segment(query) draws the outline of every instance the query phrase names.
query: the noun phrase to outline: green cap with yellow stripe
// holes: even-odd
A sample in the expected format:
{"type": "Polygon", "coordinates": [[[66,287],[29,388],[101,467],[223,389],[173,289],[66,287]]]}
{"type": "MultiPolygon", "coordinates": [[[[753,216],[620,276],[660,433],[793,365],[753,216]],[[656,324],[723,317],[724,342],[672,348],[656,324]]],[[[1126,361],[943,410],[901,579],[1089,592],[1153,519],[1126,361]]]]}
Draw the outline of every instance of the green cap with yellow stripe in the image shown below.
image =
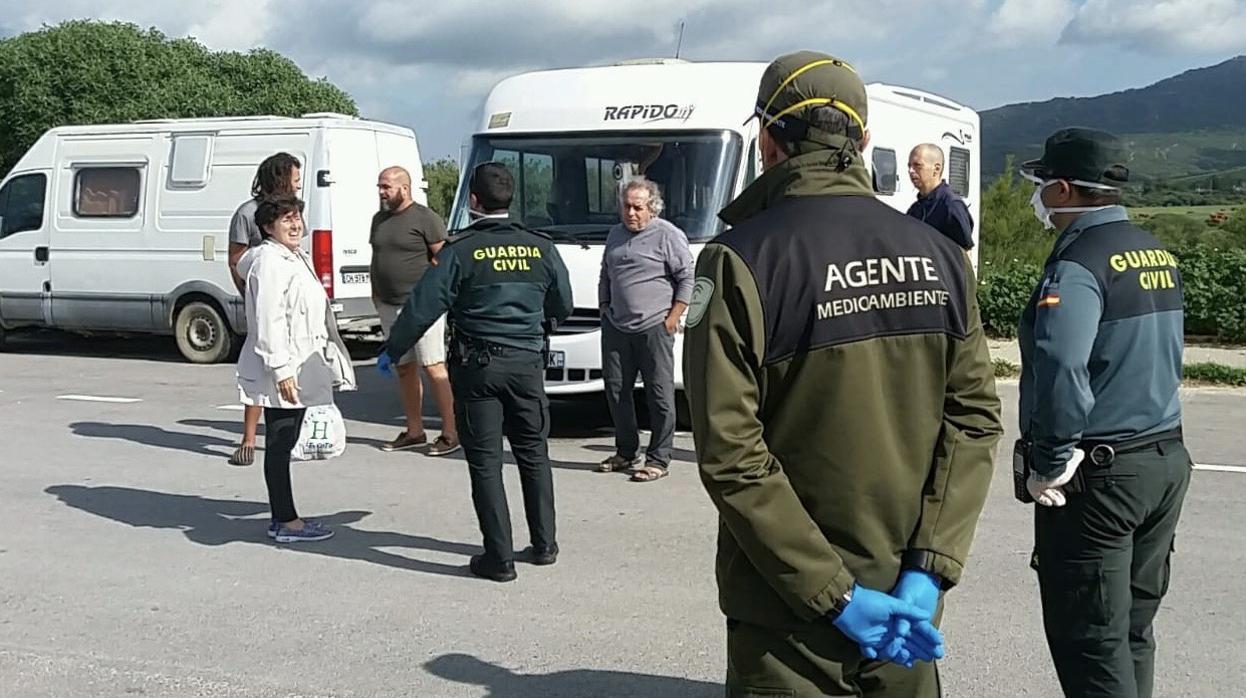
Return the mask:
{"type": "Polygon", "coordinates": [[[854,68],[846,62],[824,53],[805,50],[780,56],[767,67],[760,82],[755,115],[760,118],[763,127],[777,126],[790,136],[788,140],[795,141],[807,140],[808,133],[812,128],[806,118],[811,110],[820,106],[831,106],[849,117],[849,137],[857,141],[864,135],[868,117],[868,105],[865,86],[854,68]]]}

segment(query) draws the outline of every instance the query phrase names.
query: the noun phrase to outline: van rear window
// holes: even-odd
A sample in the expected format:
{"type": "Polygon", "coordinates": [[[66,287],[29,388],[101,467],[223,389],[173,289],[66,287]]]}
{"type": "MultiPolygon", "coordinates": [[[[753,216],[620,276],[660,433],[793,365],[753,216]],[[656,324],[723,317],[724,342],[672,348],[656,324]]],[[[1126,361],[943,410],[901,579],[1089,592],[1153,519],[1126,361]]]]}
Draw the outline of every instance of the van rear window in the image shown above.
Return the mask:
{"type": "Polygon", "coordinates": [[[81,218],[105,217],[112,218],[125,218],[132,217],[138,212],[141,188],[141,171],[134,167],[91,167],[79,169],[75,177],[74,214],[81,218]]]}
{"type": "Polygon", "coordinates": [[[872,157],[874,189],[880,195],[892,195],[897,192],[898,172],[896,154],[894,150],[882,148],[874,148],[872,157]]]}
{"type": "Polygon", "coordinates": [[[970,193],[970,150],[957,147],[950,147],[948,169],[947,173],[950,186],[954,193],[962,197],[967,197],[970,193]]]}

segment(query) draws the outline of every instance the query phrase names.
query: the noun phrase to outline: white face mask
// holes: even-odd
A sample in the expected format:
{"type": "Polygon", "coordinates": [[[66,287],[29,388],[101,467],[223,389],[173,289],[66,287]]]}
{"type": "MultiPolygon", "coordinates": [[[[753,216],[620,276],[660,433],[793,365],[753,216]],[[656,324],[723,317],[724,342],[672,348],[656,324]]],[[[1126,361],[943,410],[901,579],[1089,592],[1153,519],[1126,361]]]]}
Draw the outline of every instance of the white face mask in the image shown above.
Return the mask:
{"type": "MultiPolygon", "coordinates": [[[[1031,202],[1036,217],[1046,230],[1054,230],[1056,226],[1052,219],[1053,214],[1070,213],[1086,213],[1110,208],[1116,204],[1086,207],[1065,207],[1049,208],[1041,199],[1042,191],[1059,180],[1043,180],[1022,171],[1021,175],[1026,179],[1037,183],[1031,202]]],[[[1099,183],[1088,182],[1080,180],[1067,180],[1072,184],[1090,188],[1108,191],[1117,191],[1117,188],[1099,183]]]]}

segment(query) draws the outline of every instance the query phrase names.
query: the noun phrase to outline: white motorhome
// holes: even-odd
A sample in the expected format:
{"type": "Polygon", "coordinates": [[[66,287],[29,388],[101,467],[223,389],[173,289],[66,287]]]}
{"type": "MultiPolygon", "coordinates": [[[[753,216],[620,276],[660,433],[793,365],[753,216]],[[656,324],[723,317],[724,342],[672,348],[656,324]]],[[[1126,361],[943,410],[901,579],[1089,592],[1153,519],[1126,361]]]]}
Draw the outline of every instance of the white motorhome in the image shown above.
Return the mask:
{"type": "MultiPolygon", "coordinates": [[[[597,285],[606,231],[618,221],[617,190],[622,181],[641,173],[660,184],[666,206],[663,216],[687,233],[694,255],[724,228],[716,213],[758,175],[761,165],[756,144],[755,91],[766,65],[762,63],[694,63],[670,59],[653,59],[599,67],[532,72],[502,80],[488,96],[464,171],[489,160],[507,163],[516,175],[517,194],[510,213],[525,224],[554,233],[571,276],[575,311],[553,336],[545,386],[551,395],[602,391],[597,285]]],[[[947,159],[946,175],[953,190],[964,198],[975,220],[979,220],[979,116],[967,107],[918,90],[875,83],[867,85],[871,142],[865,156],[872,166],[879,199],[904,212],[917,196],[906,174],[910,148],[925,141],[942,145],[947,159]]],[[[451,217],[452,229],[469,225],[464,176],[451,217]]],[[[676,338],[676,357],[681,355],[683,324],[676,338]]],[[[681,362],[676,360],[676,386],[682,388],[681,362]]]]}
{"type": "Polygon", "coordinates": [[[369,325],[375,316],[370,290],[370,219],[377,209],[376,177],[382,168],[399,164],[411,173],[416,201],[427,202],[416,136],[411,129],[337,114],[317,113],[298,118],[258,117],[148,121],[128,124],[60,127],[50,130],[35,143],[0,184],[0,344],[6,330],[32,326],[76,331],[174,334],[181,353],[193,363],[227,361],[245,330],[244,304],[231,279],[227,259],[229,221],[236,208],[249,197],[258,163],[275,152],[288,151],[302,163],[302,197],[306,203],[307,249],[342,326],[369,325]]]}

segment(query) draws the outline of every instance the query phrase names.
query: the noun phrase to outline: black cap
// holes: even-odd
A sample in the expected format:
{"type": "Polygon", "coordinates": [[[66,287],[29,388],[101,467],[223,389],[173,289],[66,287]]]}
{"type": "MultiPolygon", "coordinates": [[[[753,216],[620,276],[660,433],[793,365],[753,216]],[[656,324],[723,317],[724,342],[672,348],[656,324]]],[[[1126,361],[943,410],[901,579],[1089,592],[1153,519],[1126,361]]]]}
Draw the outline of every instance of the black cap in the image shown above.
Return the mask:
{"type": "Polygon", "coordinates": [[[1042,157],[1022,164],[1021,169],[1041,179],[1067,179],[1098,183],[1110,186],[1120,186],[1128,181],[1129,171],[1125,164],[1127,160],[1124,145],[1118,137],[1105,131],[1079,127],[1069,127],[1057,131],[1047,138],[1042,157]]]}

